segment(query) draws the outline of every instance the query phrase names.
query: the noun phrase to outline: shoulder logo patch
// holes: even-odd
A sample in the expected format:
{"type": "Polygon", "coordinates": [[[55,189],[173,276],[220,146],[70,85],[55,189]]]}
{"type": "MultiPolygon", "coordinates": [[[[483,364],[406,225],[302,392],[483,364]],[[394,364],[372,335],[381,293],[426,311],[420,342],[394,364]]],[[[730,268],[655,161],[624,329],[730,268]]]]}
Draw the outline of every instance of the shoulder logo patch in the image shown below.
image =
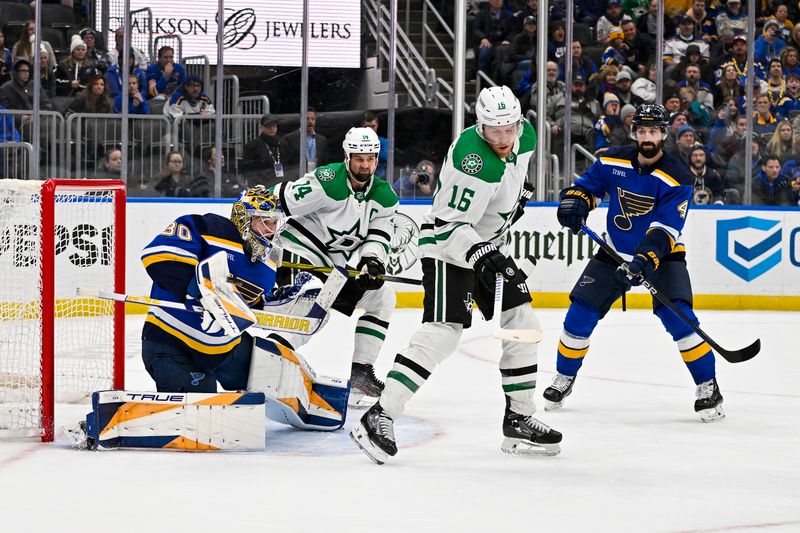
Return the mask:
{"type": "Polygon", "coordinates": [[[482,169],[483,165],[482,158],[478,154],[472,153],[464,157],[461,163],[462,170],[466,173],[471,175],[475,175],[482,169]]]}
{"type": "Polygon", "coordinates": [[[322,168],[317,171],[317,179],[321,181],[327,182],[333,180],[335,177],[335,171],[330,168],[322,168]]]}

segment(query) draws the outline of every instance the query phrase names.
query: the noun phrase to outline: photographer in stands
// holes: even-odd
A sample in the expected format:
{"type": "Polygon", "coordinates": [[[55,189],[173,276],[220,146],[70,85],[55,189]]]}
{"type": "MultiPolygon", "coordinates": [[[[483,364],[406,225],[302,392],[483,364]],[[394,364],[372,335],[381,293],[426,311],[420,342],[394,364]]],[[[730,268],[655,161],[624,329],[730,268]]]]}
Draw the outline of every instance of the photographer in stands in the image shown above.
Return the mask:
{"type": "Polygon", "coordinates": [[[406,198],[426,198],[431,197],[435,189],[436,177],[434,164],[428,160],[423,160],[418,163],[413,171],[407,166],[393,184],[393,188],[399,197],[406,198]]]}

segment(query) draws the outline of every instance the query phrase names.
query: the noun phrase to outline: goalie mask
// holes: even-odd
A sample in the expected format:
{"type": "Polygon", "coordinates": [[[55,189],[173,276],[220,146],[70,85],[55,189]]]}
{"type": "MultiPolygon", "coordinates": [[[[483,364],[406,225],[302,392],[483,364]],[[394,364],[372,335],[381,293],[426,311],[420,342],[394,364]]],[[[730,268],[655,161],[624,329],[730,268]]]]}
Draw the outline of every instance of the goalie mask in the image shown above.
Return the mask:
{"type": "Polygon", "coordinates": [[[274,236],[281,228],[285,220],[285,216],[281,208],[279,198],[261,184],[243,191],[233,205],[231,216],[231,220],[237,228],[244,242],[246,252],[249,252],[252,261],[264,260],[272,247],[272,240],[274,236]]]}
{"type": "Polygon", "coordinates": [[[523,120],[520,102],[508,87],[504,86],[484,88],[480,93],[475,108],[477,119],[476,130],[479,136],[492,146],[509,147],[508,152],[512,148],[516,139],[522,135],[523,127],[523,120]]]}
{"type": "Polygon", "coordinates": [[[354,127],[349,130],[345,136],[342,146],[345,154],[345,161],[349,175],[358,182],[365,183],[369,181],[374,174],[377,167],[378,157],[381,147],[380,140],[373,129],[366,127],[354,127]],[[351,161],[352,156],[358,154],[375,154],[374,161],[369,162],[363,161],[351,161]]]}

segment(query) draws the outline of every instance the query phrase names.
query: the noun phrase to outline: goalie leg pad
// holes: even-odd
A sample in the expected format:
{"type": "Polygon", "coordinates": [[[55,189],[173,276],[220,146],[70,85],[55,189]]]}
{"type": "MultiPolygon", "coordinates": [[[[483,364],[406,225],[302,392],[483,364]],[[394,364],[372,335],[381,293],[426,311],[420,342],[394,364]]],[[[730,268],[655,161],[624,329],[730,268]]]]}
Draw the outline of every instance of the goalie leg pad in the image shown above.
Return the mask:
{"type": "Polygon", "coordinates": [[[265,445],[264,394],[245,392],[221,393],[191,393],[116,391],[96,391],[92,396],[92,411],[86,416],[88,437],[101,449],[122,448],[161,448],[185,450],[263,450],[265,445]]]}
{"type": "Polygon", "coordinates": [[[349,381],[317,374],[307,363],[301,355],[287,347],[271,339],[256,339],[251,361],[248,389],[264,392],[267,404],[266,416],[272,420],[302,429],[330,431],[341,428],[345,422],[349,389],[349,381]]]}

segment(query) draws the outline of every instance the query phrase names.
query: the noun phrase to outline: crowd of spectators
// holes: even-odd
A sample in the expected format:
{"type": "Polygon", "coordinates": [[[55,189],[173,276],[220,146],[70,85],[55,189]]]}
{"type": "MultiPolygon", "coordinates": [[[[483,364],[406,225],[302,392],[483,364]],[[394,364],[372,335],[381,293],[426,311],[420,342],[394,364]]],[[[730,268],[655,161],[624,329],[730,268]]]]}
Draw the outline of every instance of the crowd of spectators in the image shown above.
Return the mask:
{"type": "Polygon", "coordinates": [[[692,173],[695,203],[738,204],[744,200],[745,131],[749,120],[753,128],[753,205],[798,205],[800,188],[800,3],[777,0],[758,1],[755,14],[748,14],[741,0],[665,0],[664,46],[661,54],[656,51],[656,23],[659,0],[607,0],[575,2],[571,99],[567,102],[564,62],[567,43],[565,29],[566,1],[549,0],[547,26],[537,24],[537,0],[490,0],[472,3],[469,21],[476,68],[498,83],[513,86],[525,109],[536,108],[539,83],[536,79],[536,32],[547,30],[548,42],[545,88],[546,106],[544,113],[550,126],[551,150],[560,157],[563,152],[563,128],[570,127],[571,139],[599,155],[610,147],[630,143],[630,120],[637,105],[656,102],[656,62],[663,62],[663,101],[671,117],[666,150],[684,161],[692,173]],[[748,106],[745,89],[748,47],[754,50],[753,105],[748,106]],[[755,20],[758,38],[750,40],[746,33],[751,15],[755,20]],[[571,111],[570,124],[564,125],[566,105],[571,111]]]}

